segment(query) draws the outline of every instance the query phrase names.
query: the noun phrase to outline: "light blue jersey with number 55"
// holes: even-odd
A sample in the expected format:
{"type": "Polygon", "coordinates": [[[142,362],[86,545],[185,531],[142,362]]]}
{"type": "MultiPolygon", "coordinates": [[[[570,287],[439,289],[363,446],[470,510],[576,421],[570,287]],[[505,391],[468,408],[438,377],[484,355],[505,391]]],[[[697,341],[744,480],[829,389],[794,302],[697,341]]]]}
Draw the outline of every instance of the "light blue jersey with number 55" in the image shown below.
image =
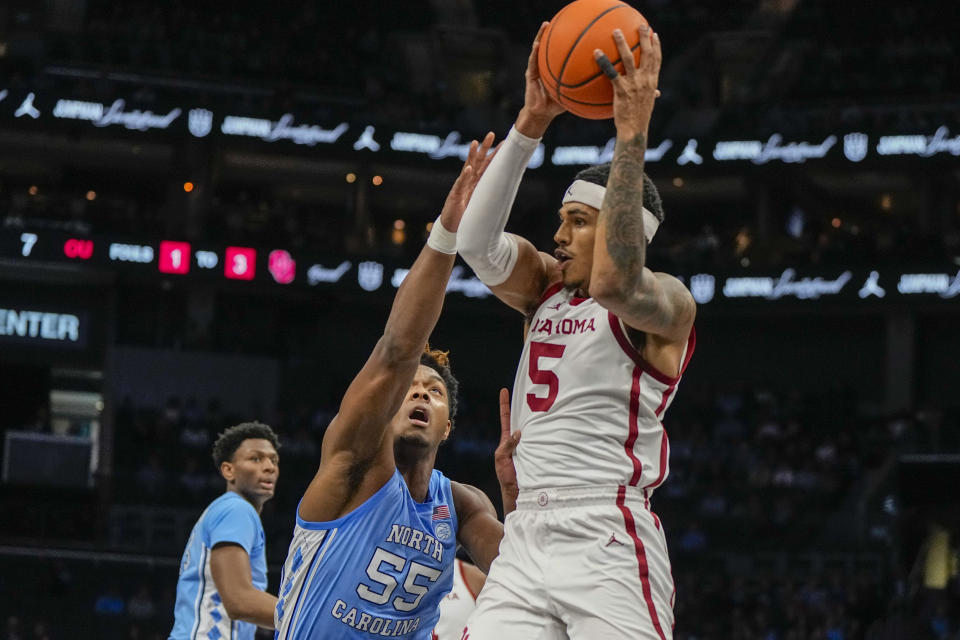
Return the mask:
{"type": "Polygon", "coordinates": [[[276,640],[403,638],[409,640],[428,640],[439,617],[439,603],[452,587],[457,535],[457,523],[450,482],[441,472],[433,470],[426,501],[418,504],[412,497],[398,470],[385,485],[354,511],[332,522],[307,522],[298,517],[293,539],[284,565],[276,614],[276,640]]]}

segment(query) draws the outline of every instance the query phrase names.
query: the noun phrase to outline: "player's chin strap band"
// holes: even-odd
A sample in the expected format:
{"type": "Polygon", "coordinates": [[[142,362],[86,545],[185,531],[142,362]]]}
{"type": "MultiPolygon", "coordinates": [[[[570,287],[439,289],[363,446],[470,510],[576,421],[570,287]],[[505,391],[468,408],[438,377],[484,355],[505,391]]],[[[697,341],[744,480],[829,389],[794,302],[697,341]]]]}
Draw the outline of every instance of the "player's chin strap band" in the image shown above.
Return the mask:
{"type": "MultiPolygon", "coordinates": [[[[606,191],[604,186],[582,180],[575,180],[566,191],[562,200],[562,205],[571,202],[578,202],[600,210],[606,191]]],[[[648,243],[652,240],[659,227],[660,222],[654,214],[644,207],[643,212],[644,233],[648,243]]]]}

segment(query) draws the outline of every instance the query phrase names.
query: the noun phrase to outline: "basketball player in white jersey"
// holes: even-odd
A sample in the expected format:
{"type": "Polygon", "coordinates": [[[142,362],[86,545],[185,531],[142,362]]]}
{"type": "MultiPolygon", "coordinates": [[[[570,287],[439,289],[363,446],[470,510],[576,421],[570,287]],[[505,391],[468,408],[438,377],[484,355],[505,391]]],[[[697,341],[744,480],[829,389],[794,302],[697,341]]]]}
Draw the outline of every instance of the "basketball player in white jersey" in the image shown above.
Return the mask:
{"type": "MultiPolygon", "coordinates": [[[[512,409],[512,430],[522,434],[514,459],[520,491],[516,510],[506,518],[504,539],[463,637],[470,640],[625,639],[665,640],[672,637],[674,591],[665,539],[659,520],[650,509],[650,495],[668,476],[669,443],[661,421],[694,348],[695,301],[682,283],[670,275],[652,272],[646,265],[646,247],[663,218],[659,197],[643,170],[648,128],[656,95],[661,56],[659,38],[646,29],[640,33],[641,61],[619,74],[601,52],[594,52],[599,66],[613,81],[616,145],[612,164],[580,172],[562,199],[554,255],[538,252],[528,240],[502,233],[523,172],[549,122],[564,109],[547,95],[539,80],[536,57],[542,26],[527,62],[525,104],[507,138],[475,190],[461,224],[457,250],[499,299],[527,316],[528,330],[515,382],[512,409]]],[[[622,32],[612,34],[622,60],[634,60],[622,32]]]]}
{"type": "Polygon", "coordinates": [[[477,596],[482,588],[487,576],[477,567],[458,558],[455,563],[453,585],[452,589],[443,599],[440,604],[440,618],[433,632],[431,640],[461,640],[463,630],[470,615],[475,610],[477,596]]]}

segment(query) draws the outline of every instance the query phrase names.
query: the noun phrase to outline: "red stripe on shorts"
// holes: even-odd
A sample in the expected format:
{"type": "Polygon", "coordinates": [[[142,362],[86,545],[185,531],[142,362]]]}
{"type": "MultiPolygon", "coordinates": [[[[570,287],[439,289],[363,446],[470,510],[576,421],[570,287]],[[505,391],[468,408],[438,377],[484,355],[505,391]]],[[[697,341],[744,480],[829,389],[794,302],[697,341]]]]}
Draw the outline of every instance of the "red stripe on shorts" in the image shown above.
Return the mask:
{"type": "MultiPolygon", "coordinates": [[[[669,564],[670,570],[671,582],[672,588],[670,600],[670,607],[673,608],[675,604],[675,600],[676,590],[675,580],[672,573],[672,564],[669,564]]],[[[658,531],[662,530],[662,526],[658,517],[654,512],[650,511],[650,512],[654,519],[655,524],[658,530],[658,531]]],[[[675,628],[675,620],[674,620],[672,628],[675,628]]],[[[645,492],[646,495],[646,489],[645,492]]]]}
{"type": "Polygon", "coordinates": [[[618,490],[617,505],[623,515],[627,531],[634,543],[636,557],[638,562],[638,571],[643,593],[653,625],[661,640],[665,640],[653,600],[649,577],[649,569],[646,559],[644,546],[637,534],[635,521],[630,510],[625,504],[626,487],[621,485],[618,490]]]}

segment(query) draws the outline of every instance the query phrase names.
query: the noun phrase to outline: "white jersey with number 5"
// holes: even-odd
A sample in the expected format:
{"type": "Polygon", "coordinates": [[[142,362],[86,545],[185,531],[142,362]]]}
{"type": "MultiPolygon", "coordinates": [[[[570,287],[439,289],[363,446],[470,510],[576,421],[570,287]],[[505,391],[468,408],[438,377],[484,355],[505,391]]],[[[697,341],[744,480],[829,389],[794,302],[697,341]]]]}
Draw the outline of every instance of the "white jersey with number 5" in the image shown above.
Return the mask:
{"type": "MultiPolygon", "coordinates": [[[[647,498],[668,476],[669,441],[661,419],[671,403],[680,378],[666,375],[647,364],[630,342],[621,321],[592,298],[577,298],[558,283],[546,291],[531,322],[515,380],[512,402],[512,432],[521,431],[523,435],[514,458],[521,490],[595,485],[632,485],[644,490],[647,498]]],[[[695,348],[695,333],[692,329],[682,358],[681,376],[695,348]]]]}

